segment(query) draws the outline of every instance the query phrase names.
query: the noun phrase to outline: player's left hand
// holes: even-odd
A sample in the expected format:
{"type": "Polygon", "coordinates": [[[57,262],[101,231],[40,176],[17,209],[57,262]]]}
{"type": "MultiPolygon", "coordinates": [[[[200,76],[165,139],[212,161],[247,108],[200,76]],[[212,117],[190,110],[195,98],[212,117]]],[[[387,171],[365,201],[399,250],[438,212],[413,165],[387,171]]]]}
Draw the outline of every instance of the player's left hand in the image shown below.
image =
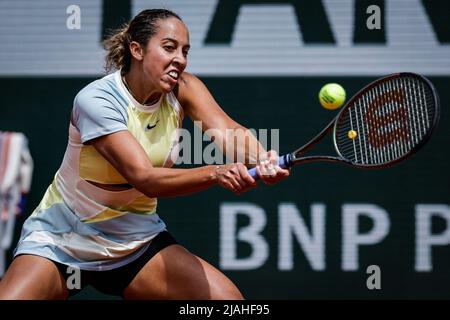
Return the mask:
{"type": "Polygon", "coordinates": [[[261,180],[266,184],[270,185],[277,183],[282,180],[289,176],[290,172],[288,169],[283,169],[278,166],[278,155],[276,151],[271,150],[266,153],[261,154],[259,158],[258,164],[256,167],[256,171],[261,180]]]}

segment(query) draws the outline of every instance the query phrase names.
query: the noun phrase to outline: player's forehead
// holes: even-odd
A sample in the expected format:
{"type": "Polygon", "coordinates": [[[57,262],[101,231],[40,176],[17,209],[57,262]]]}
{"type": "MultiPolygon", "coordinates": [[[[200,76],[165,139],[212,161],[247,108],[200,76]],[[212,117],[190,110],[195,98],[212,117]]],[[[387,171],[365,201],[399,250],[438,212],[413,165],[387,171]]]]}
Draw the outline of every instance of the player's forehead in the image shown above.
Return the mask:
{"type": "Polygon", "coordinates": [[[158,28],[157,32],[154,36],[154,39],[160,41],[173,41],[183,46],[189,46],[189,32],[185,24],[180,20],[173,17],[165,19],[161,19],[157,22],[158,24],[158,28]]]}

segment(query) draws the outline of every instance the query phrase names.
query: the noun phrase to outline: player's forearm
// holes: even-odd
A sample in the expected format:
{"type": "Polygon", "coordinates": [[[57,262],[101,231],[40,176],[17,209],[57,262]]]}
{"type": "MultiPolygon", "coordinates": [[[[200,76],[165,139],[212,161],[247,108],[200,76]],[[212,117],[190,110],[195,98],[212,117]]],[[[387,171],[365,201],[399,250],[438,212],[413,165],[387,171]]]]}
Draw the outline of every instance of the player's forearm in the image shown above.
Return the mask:
{"type": "Polygon", "coordinates": [[[235,162],[243,162],[246,166],[250,167],[254,167],[256,165],[260,155],[266,152],[265,148],[261,144],[252,132],[248,129],[242,126],[238,125],[236,128],[227,134],[226,143],[226,151],[229,159],[229,155],[232,154],[235,162]]]}
{"type": "Polygon", "coordinates": [[[216,170],[216,166],[204,166],[202,167],[187,169],[153,168],[145,173],[140,174],[132,181],[130,181],[135,188],[149,197],[168,197],[172,196],[185,195],[201,191],[217,183],[216,170]]]}

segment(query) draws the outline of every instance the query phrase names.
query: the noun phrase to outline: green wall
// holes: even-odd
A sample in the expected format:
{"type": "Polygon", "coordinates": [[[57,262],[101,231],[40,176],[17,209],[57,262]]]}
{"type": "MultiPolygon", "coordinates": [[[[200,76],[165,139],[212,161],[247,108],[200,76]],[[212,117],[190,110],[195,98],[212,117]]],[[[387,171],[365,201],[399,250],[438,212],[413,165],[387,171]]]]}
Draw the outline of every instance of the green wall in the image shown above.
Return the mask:
{"type": "MultiPolygon", "coordinates": [[[[446,161],[450,154],[450,119],[447,109],[450,99],[446,94],[450,85],[450,77],[430,77],[440,94],[442,109],[441,120],[433,138],[420,152],[407,161],[389,169],[370,171],[360,170],[337,164],[319,163],[306,164],[295,168],[290,179],[271,187],[260,184],[258,188],[238,197],[218,187],[190,196],[160,199],[158,212],[167,223],[170,231],[191,251],[219,267],[220,256],[220,208],[223,203],[251,203],[262,208],[268,221],[262,233],[269,247],[269,256],[260,267],[250,270],[223,270],[238,286],[248,299],[277,299],[416,298],[450,298],[448,287],[450,280],[450,248],[448,244],[432,247],[433,270],[421,273],[415,269],[417,222],[415,216],[416,204],[436,204],[449,205],[450,185],[450,172],[446,161]],[[313,270],[298,242],[293,240],[293,270],[280,271],[278,267],[279,241],[279,207],[280,203],[294,203],[304,221],[310,226],[310,206],[316,202],[326,206],[325,231],[325,270],[313,270]],[[343,271],[341,257],[343,246],[342,205],[352,203],[369,203],[380,207],[388,212],[390,227],[388,234],[380,243],[359,247],[359,269],[355,271],[343,271]],[[366,286],[366,267],[374,264],[380,266],[382,289],[369,291],[366,286]]],[[[232,118],[249,128],[280,128],[280,153],[286,153],[308,141],[333,118],[336,113],[319,107],[317,96],[320,87],[327,82],[337,82],[343,85],[349,97],[376,77],[309,77],[237,78],[202,78],[219,103],[232,118]]],[[[94,78],[0,78],[0,129],[26,133],[35,166],[32,186],[26,211],[18,220],[15,243],[22,223],[38,203],[62,160],[67,140],[67,132],[71,107],[74,95],[94,78]]],[[[432,233],[439,234],[450,228],[450,221],[437,217],[432,219],[432,233]]],[[[245,258],[251,254],[253,248],[247,243],[240,241],[238,245],[238,257],[245,258]]],[[[360,221],[360,232],[369,232],[373,226],[372,220],[364,216],[360,221]]],[[[251,223],[244,214],[238,218],[238,229],[251,223]]],[[[80,297],[100,298],[105,296],[87,290],[80,297]]],[[[192,123],[186,118],[186,127],[192,129],[192,123]]],[[[318,151],[327,152],[327,148],[320,147],[318,151]]]]}

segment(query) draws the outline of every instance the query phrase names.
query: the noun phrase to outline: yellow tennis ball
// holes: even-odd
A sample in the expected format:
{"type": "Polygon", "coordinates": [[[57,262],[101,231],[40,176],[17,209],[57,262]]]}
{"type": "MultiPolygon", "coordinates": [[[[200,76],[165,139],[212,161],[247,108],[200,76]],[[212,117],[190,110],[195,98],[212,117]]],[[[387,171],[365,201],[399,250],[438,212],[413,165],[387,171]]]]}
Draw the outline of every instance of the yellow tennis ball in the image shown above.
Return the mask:
{"type": "Polygon", "coordinates": [[[353,140],[354,139],[357,137],[357,132],[355,130],[352,130],[348,131],[348,137],[353,140]]]}
{"type": "Polygon", "coordinates": [[[346,93],[344,89],[341,85],[334,83],[325,84],[321,89],[319,93],[319,100],[321,105],[325,108],[331,110],[339,108],[344,102],[346,98],[346,93]]]}

